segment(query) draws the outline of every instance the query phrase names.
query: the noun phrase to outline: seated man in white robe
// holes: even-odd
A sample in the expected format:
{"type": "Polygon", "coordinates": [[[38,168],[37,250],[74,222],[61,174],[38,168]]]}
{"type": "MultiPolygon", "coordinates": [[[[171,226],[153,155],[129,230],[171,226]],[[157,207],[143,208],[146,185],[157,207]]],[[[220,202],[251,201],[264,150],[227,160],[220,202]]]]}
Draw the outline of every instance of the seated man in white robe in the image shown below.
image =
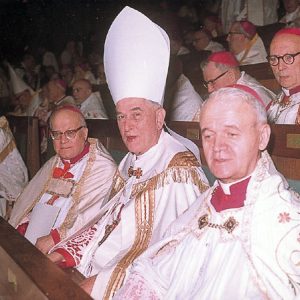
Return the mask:
{"type": "Polygon", "coordinates": [[[0,119],[0,216],[7,217],[16,199],[22,191],[26,185],[28,181],[28,174],[27,169],[19,152],[17,148],[11,131],[7,120],[3,115],[0,119]]]}
{"type": "Polygon", "coordinates": [[[114,161],[110,155],[100,142],[95,139],[88,139],[88,130],[83,116],[77,107],[69,105],[61,107],[54,111],[50,118],[50,131],[56,155],[49,160],[39,171],[29,183],[17,200],[10,217],[9,222],[13,226],[39,248],[43,253],[47,253],[56,243],[77,231],[96,215],[106,195],[109,191],[116,168],[114,161]]]}
{"type": "Polygon", "coordinates": [[[265,47],[262,40],[259,36],[256,31],[256,26],[248,21],[235,21],[232,25],[228,34],[227,39],[229,46],[230,51],[235,55],[240,65],[246,65],[267,62],[266,58],[267,54],[265,47]]]}
{"type": "Polygon", "coordinates": [[[271,123],[280,124],[296,124],[300,125],[300,48],[300,28],[285,28],[278,31],[275,35],[270,46],[270,55],[268,59],[275,77],[282,88],[282,90],[272,102],[268,112],[268,118],[271,123]]]}
{"type": "Polygon", "coordinates": [[[75,100],[76,104],[80,109],[86,119],[98,119],[96,118],[104,119],[108,119],[107,115],[101,96],[99,92],[95,93],[92,92],[92,86],[90,82],[86,79],[80,79],[75,81],[72,86],[73,96],[75,100]]]}
{"type": "Polygon", "coordinates": [[[83,230],[57,245],[49,256],[51,260],[65,267],[76,267],[87,278],[81,285],[95,299],[110,299],[120,287],[126,275],[127,267],[152,244],[160,240],[166,228],[182,213],[207,189],[207,180],[196,157],[180,142],[163,130],[165,111],[162,106],[169,61],[170,49],[168,37],[162,29],[136,10],[126,7],[116,18],[110,28],[105,42],[104,55],[104,63],[107,80],[116,107],[118,124],[122,139],[129,151],[120,164],[114,178],[113,188],[107,202],[100,211],[98,216],[83,230]]]}
{"type": "Polygon", "coordinates": [[[166,110],[167,115],[167,119],[171,121],[192,121],[196,111],[200,110],[203,101],[201,97],[195,90],[189,79],[183,74],[182,62],[175,56],[170,59],[169,69],[168,73],[164,106],[166,110]]]}
{"type": "Polygon", "coordinates": [[[172,224],[166,234],[165,239],[145,252],[134,264],[126,282],[114,299],[215,299],[298,299],[300,295],[299,278],[300,271],[299,256],[300,210],[300,196],[288,188],[285,180],[275,168],[271,158],[265,149],[269,141],[270,131],[265,110],[259,101],[247,92],[233,88],[225,88],[212,93],[201,109],[200,124],[204,154],[210,169],[217,179],[215,183],[206,193],[204,200],[200,199],[172,224]]]}
{"type": "MultiPolygon", "coordinates": [[[[232,53],[228,51],[221,51],[223,52],[214,53],[209,56],[207,60],[203,61],[201,64],[201,68],[203,72],[203,76],[204,80],[203,84],[207,89],[209,93],[211,93],[221,88],[234,85],[235,84],[245,85],[254,90],[260,97],[263,101],[267,109],[270,104],[272,100],[277,96],[271,91],[262,85],[254,78],[243,71],[241,73],[238,61],[232,53]]],[[[199,121],[200,109],[194,117],[194,121],[199,121]]]]}

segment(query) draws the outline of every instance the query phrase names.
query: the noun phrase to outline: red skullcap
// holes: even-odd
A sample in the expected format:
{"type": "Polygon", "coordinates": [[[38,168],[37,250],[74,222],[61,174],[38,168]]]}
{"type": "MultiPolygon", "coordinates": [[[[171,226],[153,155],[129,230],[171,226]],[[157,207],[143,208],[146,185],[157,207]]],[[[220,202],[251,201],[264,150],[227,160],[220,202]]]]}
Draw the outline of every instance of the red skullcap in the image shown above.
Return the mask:
{"type": "Polygon", "coordinates": [[[250,39],[252,39],[256,33],[256,26],[252,23],[248,21],[241,21],[239,22],[244,31],[245,31],[250,39]]]}
{"type": "Polygon", "coordinates": [[[238,67],[239,65],[239,63],[236,58],[231,52],[227,51],[219,51],[221,52],[216,52],[211,54],[208,58],[207,60],[212,62],[219,63],[230,66],[234,67],[238,67]]]}
{"type": "Polygon", "coordinates": [[[84,116],[78,107],[77,107],[73,105],[68,104],[60,106],[56,109],[56,111],[67,110],[75,112],[79,114],[84,118],[84,116]]]}
{"type": "Polygon", "coordinates": [[[276,36],[282,34],[289,34],[296,35],[300,36],[300,28],[295,28],[295,27],[293,28],[284,28],[279,30],[275,35],[276,36]]]}
{"type": "Polygon", "coordinates": [[[266,110],[266,106],[262,99],[255,90],[249,87],[249,86],[238,84],[234,84],[226,87],[231,87],[239,89],[244,91],[250,94],[256,98],[262,105],[266,110]]]}

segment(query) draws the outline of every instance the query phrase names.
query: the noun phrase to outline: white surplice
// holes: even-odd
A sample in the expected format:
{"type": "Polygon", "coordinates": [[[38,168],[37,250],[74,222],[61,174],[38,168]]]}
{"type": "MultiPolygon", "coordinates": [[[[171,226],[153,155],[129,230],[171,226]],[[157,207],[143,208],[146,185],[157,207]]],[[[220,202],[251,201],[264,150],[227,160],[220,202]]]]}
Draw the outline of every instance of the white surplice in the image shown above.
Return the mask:
{"type": "MultiPolygon", "coordinates": [[[[89,152],[71,167],[69,171],[73,174],[74,187],[71,193],[68,197],[61,196],[55,201],[53,205],[59,207],[60,211],[53,228],[57,230],[61,239],[69,236],[84,226],[92,218],[97,214],[107,193],[108,193],[112,183],[112,179],[116,169],[115,163],[110,155],[100,142],[94,139],[89,139],[90,145],[89,152]]],[[[51,182],[53,171],[56,167],[63,167],[63,163],[57,154],[43,166],[26,187],[22,193],[18,198],[12,212],[9,222],[12,226],[16,227],[21,224],[30,220],[30,212],[37,203],[46,203],[52,196],[49,191],[49,183],[51,182]]]]}
{"type": "Polygon", "coordinates": [[[126,275],[127,268],[133,260],[152,244],[160,240],[166,228],[200,196],[207,188],[207,180],[196,157],[176,140],[167,133],[162,132],[157,144],[151,148],[145,153],[139,156],[129,153],[122,161],[115,176],[110,199],[97,216],[86,228],[68,241],[59,244],[53,249],[58,251],[63,250],[73,257],[79,271],[86,276],[98,275],[91,295],[96,299],[110,298],[120,286],[126,275]],[[105,231],[115,220],[118,224],[103,242],[105,231]],[[129,176],[128,171],[130,167],[139,172],[136,176],[129,176]]]}
{"type": "Polygon", "coordinates": [[[204,299],[208,300],[229,299],[299,299],[300,293],[299,279],[300,273],[300,196],[287,188],[286,182],[276,170],[268,153],[264,152],[255,169],[248,184],[244,206],[240,208],[230,208],[217,213],[210,201],[218,182],[208,190],[204,200],[198,201],[184,214],[170,226],[165,239],[145,252],[134,264],[127,281],[119,291],[114,299],[144,299],[204,299]]]}
{"type": "Polygon", "coordinates": [[[0,119],[0,216],[5,216],[6,212],[6,201],[14,202],[28,182],[28,174],[27,169],[19,152],[17,148],[11,131],[7,120],[3,115],[0,119]]]}

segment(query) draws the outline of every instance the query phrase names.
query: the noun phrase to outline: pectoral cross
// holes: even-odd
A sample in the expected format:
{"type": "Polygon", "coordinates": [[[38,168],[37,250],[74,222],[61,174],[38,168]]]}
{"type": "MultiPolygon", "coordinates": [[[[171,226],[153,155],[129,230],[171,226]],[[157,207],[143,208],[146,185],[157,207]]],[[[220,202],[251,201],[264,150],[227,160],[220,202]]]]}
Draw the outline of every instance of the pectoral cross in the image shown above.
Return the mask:
{"type": "Polygon", "coordinates": [[[138,167],[135,171],[131,165],[130,168],[128,170],[128,176],[130,177],[135,176],[138,180],[141,177],[143,172],[141,168],[138,167]]]}

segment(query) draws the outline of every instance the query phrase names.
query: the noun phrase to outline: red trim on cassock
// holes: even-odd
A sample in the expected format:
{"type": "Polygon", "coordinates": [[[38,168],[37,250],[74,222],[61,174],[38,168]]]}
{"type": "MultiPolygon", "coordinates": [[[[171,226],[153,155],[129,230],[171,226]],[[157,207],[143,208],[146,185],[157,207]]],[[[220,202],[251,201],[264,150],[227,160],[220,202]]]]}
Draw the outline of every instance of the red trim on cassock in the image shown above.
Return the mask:
{"type": "Polygon", "coordinates": [[[51,236],[55,244],[59,243],[61,240],[60,235],[57,229],[52,229],[50,233],[51,236]]]}
{"type": "Polygon", "coordinates": [[[62,248],[59,248],[55,250],[55,251],[63,256],[65,261],[58,263],[59,267],[64,268],[70,268],[75,266],[76,264],[74,259],[69,253],[69,252],[62,248]]]}

